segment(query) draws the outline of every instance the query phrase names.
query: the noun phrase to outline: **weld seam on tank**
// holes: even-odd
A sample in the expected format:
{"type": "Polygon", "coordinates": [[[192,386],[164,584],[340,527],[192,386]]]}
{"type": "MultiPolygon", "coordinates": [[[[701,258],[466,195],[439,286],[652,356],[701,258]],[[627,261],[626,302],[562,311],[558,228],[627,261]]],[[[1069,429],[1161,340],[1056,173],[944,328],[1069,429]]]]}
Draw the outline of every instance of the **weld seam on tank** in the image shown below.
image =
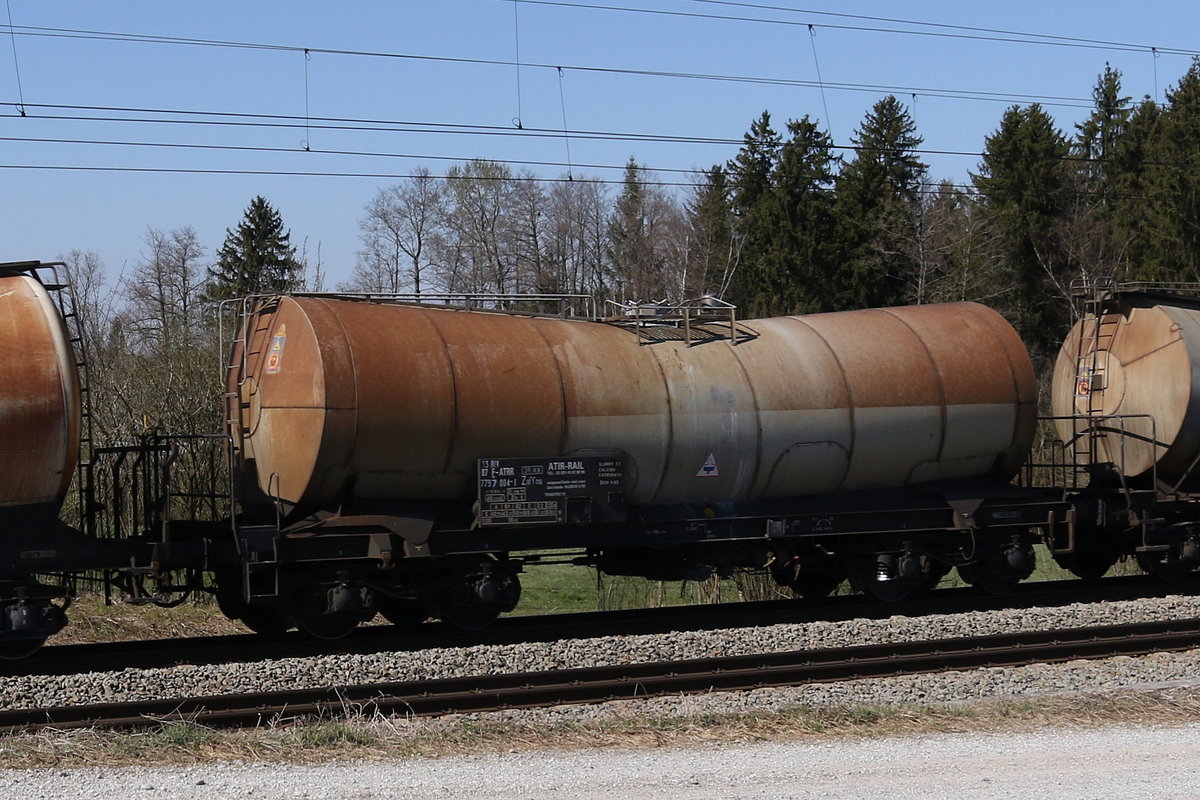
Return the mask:
{"type": "Polygon", "coordinates": [[[675,412],[666,371],[662,363],[659,350],[656,350],[654,344],[641,345],[639,332],[629,331],[631,335],[638,337],[637,347],[649,347],[661,380],[666,410],[666,434],[662,465],[653,493],[647,496],[652,497],[652,502],[661,502],[660,493],[664,484],[671,472],[670,467],[674,451],[675,431],[675,412]]]}
{"type": "MultiPolygon", "coordinates": [[[[357,440],[359,427],[360,406],[359,373],[355,349],[350,346],[351,340],[350,334],[339,315],[329,305],[329,301],[319,297],[322,306],[334,319],[345,343],[345,348],[349,357],[350,372],[353,377],[351,388],[353,392],[352,407],[354,411],[354,440],[357,440]]],[[[318,351],[322,361],[322,374],[329,374],[324,365],[326,354],[324,348],[319,346],[318,351]]],[[[332,404],[329,403],[328,394],[326,394],[326,408],[332,411],[332,404]]]]}
{"type": "MultiPolygon", "coordinates": [[[[1008,347],[1002,347],[1004,361],[1007,366],[1012,387],[1013,406],[1017,416],[1012,427],[1009,450],[1021,444],[1022,437],[1021,418],[1021,407],[1027,403],[1032,403],[1035,409],[1034,416],[1036,421],[1036,409],[1038,401],[1037,376],[1034,376],[1035,386],[1034,395],[1027,400],[1022,399],[1019,365],[1013,361],[1013,354],[1008,347]]],[[[996,317],[989,313],[990,308],[973,305],[963,307],[972,315],[983,322],[988,330],[993,332],[997,339],[1008,335],[1009,330],[1005,328],[996,329],[996,317]]],[[[1022,463],[1027,460],[1031,445],[1025,445],[1021,457],[1022,463]]],[[[1021,352],[1028,361],[1028,353],[1021,342],[1021,352]]],[[[1009,325],[1001,316],[1000,320],[1005,326],[1009,325]]],[[[1005,454],[997,454],[998,458],[1003,458],[1005,454]]]]}
{"type": "Polygon", "coordinates": [[[848,453],[845,469],[840,478],[835,490],[841,489],[847,478],[852,472],[857,435],[857,421],[856,406],[852,389],[846,373],[845,367],[836,350],[815,326],[810,325],[802,316],[793,315],[781,318],[796,323],[810,330],[826,348],[837,367],[844,389],[849,423],[848,427],[849,435],[849,443],[845,448],[848,453]]]}
{"type": "Polygon", "coordinates": [[[444,334],[437,322],[432,310],[418,307],[414,310],[429,323],[441,343],[445,369],[449,377],[451,405],[450,424],[450,429],[446,439],[446,449],[442,469],[442,473],[449,473],[454,453],[454,443],[458,441],[459,431],[459,401],[457,380],[454,369],[448,343],[444,334]]]}
{"type": "MultiPolygon", "coordinates": [[[[936,452],[935,460],[940,463],[944,457],[949,422],[948,415],[948,398],[942,373],[939,365],[923,336],[905,320],[889,309],[879,309],[886,314],[901,323],[919,343],[926,355],[937,384],[937,389],[940,400],[939,406],[940,426],[939,442],[936,452]]],[[[910,472],[906,482],[911,483],[913,475],[922,465],[917,463],[910,472]]]]}
{"type": "MultiPolygon", "coordinates": [[[[1171,445],[1172,454],[1169,449],[1158,461],[1167,462],[1163,470],[1174,469],[1179,481],[1185,481],[1200,455],[1200,432],[1195,424],[1187,424],[1200,418],[1200,372],[1194,358],[1189,358],[1188,363],[1191,368],[1189,401],[1181,421],[1180,430],[1171,445]]],[[[1168,316],[1176,326],[1180,340],[1188,353],[1200,353],[1200,321],[1196,317],[1196,312],[1172,307],[1168,316]]],[[[1155,431],[1161,436],[1161,431],[1155,431]]]]}
{"type": "MultiPolygon", "coordinates": [[[[744,384],[748,387],[754,412],[756,432],[756,452],[753,460],[754,468],[749,480],[746,484],[746,494],[750,494],[759,484],[759,475],[765,465],[766,457],[763,432],[762,409],[759,401],[758,392],[750,373],[742,359],[737,346],[730,341],[726,346],[737,364],[743,379],[744,384]]],[[[744,344],[752,345],[754,340],[744,344]]]]}
{"type": "Polygon", "coordinates": [[[535,324],[534,318],[525,318],[526,324],[534,330],[549,354],[556,373],[560,400],[560,410],[559,441],[557,449],[558,454],[565,454],[568,435],[570,411],[567,400],[565,381],[565,374],[558,354],[545,335],[540,325],[535,324]]]}

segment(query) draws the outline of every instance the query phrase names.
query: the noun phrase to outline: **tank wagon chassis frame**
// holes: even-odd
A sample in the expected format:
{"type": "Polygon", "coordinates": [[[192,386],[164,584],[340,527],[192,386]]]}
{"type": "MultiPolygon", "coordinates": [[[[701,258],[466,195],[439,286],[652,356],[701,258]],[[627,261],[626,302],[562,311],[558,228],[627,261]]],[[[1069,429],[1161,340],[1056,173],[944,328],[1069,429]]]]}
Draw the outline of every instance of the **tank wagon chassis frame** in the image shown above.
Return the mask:
{"type": "MultiPolygon", "coordinates": [[[[701,581],[715,575],[728,578],[736,570],[769,570],[779,583],[808,598],[826,595],[847,577],[859,588],[885,599],[898,600],[919,589],[933,586],[951,567],[959,567],[984,589],[1002,593],[1033,571],[1032,545],[1056,531],[1065,539],[1072,515],[1069,504],[1038,493],[1007,488],[984,496],[950,486],[944,495],[931,486],[927,492],[897,492],[887,498],[875,493],[852,493],[841,497],[737,504],[712,504],[631,509],[622,521],[577,521],[536,525],[480,526],[477,515],[446,513],[361,515],[303,522],[282,530],[270,525],[239,528],[241,596],[229,599],[229,610],[276,607],[311,632],[320,627],[312,612],[338,631],[381,610],[390,620],[405,604],[419,619],[431,613],[467,627],[486,622],[515,605],[518,575],[530,564],[563,562],[592,566],[605,574],[639,576],[654,580],[701,581]],[[315,583],[324,593],[323,598],[309,597],[307,609],[289,605],[288,592],[309,592],[315,583]]],[[[236,613],[254,627],[258,612],[236,613]]]]}

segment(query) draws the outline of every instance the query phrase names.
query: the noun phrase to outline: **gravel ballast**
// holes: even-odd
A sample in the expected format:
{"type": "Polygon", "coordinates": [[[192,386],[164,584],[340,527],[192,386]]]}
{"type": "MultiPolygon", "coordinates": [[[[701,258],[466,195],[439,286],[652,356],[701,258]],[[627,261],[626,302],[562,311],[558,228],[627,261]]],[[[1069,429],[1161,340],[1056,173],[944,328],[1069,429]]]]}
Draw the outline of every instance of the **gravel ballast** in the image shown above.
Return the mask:
{"type": "MultiPolygon", "coordinates": [[[[653,661],[691,659],[712,656],[957,637],[1200,616],[1200,598],[1172,597],[1050,608],[836,622],[819,622],[700,632],[687,632],[391,653],[337,655],[258,662],[54,676],[6,677],[0,690],[0,708],[27,708],[359,684],[653,661]]],[[[1193,681],[1200,672],[1200,651],[1185,653],[911,676],[706,696],[692,696],[636,701],[639,715],[669,715],[771,711],[797,703],[816,706],[836,704],[939,703],[1034,694],[1109,690],[1126,687],[1174,685],[1193,681]]],[[[621,702],[600,706],[499,713],[508,716],[578,719],[630,714],[621,702]]]]}

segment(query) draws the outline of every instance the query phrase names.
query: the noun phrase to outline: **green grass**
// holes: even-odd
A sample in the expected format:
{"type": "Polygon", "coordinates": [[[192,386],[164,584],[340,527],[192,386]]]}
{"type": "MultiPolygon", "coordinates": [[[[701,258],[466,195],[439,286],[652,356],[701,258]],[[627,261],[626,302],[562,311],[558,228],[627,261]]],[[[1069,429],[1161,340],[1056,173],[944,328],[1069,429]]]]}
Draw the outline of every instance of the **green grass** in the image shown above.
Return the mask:
{"type": "MultiPolygon", "coordinates": [[[[595,569],[565,564],[539,565],[534,564],[521,576],[522,598],[514,614],[523,615],[611,610],[770,599],[790,597],[790,593],[777,588],[769,576],[741,574],[732,579],[696,582],[664,582],[624,576],[602,576],[598,582],[595,569]]],[[[1075,577],[1071,572],[1058,566],[1044,545],[1036,545],[1036,570],[1025,582],[1067,580],[1075,577]]],[[[939,584],[939,589],[967,586],[952,569],[939,584]]],[[[1109,574],[1121,574],[1126,565],[1118,563],[1109,574]]],[[[843,583],[837,593],[844,594],[850,591],[847,583],[843,583]]]]}
{"type": "Polygon", "coordinates": [[[710,579],[702,582],[654,581],[636,577],[602,575],[598,581],[595,569],[567,564],[531,564],[521,576],[522,592],[521,600],[514,614],[526,615],[644,608],[753,600],[784,596],[767,576],[739,575],[727,580],[710,579]]]}
{"type": "Polygon", "coordinates": [[[530,566],[521,577],[522,594],[519,604],[514,613],[520,615],[552,614],[596,610],[598,601],[598,594],[595,572],[588,568],[566,564],[550,564],[530,566]]]}

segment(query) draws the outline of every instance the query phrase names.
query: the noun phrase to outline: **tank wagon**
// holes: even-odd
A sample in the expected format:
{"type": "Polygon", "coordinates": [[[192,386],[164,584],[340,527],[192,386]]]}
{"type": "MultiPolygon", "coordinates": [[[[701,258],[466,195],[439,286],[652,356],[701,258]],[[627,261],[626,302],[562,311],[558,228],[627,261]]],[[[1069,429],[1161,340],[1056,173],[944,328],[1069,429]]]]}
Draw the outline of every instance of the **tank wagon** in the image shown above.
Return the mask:
{"type": "Polygon", "coordinates": [[[895,600],[934,582],[954,565],[971,581],[1002,591],[1033,569],[1031,526],[1045,525],[1055,503],[1008,486],[1029,450],[1036,419],[1036,383],[1028,355],[1013,329],[993,310],[971,303],[723,322],[701,316],[676,319],[590,321],[322,297],[264,298],[247,309],[228,372],[229,426],[239,498],[259,533],[242,534],[249,569],[228,608],[255,627],[283,623],[259,618],[273,596],[286,617],[315,633],[336,633],[379,610],[392,619],[431,613],[467,625],[480,624],[515,604],[527,550],[579,550],[577,560],[609,573],[664,579],[696,579],[767,565],[780,582],[807,596],[825,594],[848,576],[864,590],[895,600]],[[976,531],[968,557],[960,541],[939,543],[946,530],[976,531]],[[321,557],[336,540],[339,558],[321,557]]]}
{"type": "Polygon", "coordinates": [[[678,306],[594,319],[519,311],[510,297],[485,310],[340,296],[275,296],[241,300],[226,376],[226,431],[206,437],[148,434],[140,441],[100,447],[91,442],[86,364],[69,294],[48,264],[0,264],[0,549],[0,657],[24,656],[63,625],[78,582],[91,579],[133,601],[172,604],[194,591],[214,591],[224,613],[262,632],[298,627],[317,637],[338,637],[379,613],[397,624],[434,616],[466,628],[479,628],[518,603],[521,574],[542,563],[575,563],[609,574],[685,581],[758,570],[804,598],[823,596],[847,579],[859,590],[896,602],[933,585],[951,568],[983,591],[1003,593],[1032,572],[1036,543],[1081,576],[1098,577],[1119,557],[1134,556],[1145,570],[1176,579],[1200,566],[1200,382],[1200,302],[1148,291],[1103,293],[1066,338],[1054,372],[1052,423],[1061,442],[1047,465],[1027,461],[1038,423],[1035,371],[1017,335],[997,313],[973,302],[739,321],[731,308],[678,306]],[[212,446],[230,469],[207,491],[182,483],[173,470],[194,447],[212,446]]]}

